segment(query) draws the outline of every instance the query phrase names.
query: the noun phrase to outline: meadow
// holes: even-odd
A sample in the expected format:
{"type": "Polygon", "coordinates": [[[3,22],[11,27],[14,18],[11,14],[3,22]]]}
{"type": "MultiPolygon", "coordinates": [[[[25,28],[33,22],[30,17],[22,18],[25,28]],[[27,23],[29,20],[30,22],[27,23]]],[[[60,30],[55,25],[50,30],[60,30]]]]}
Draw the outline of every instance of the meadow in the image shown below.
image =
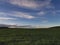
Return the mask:
{"type": "Polygon", "coordinates": [[[60,28],[48,28],[34,29],[27,29],[22,28],[18,29],[20,28],[16,29],[18,28],[11,29],[7,28],[3,28],[1,29],[0,30],[0,45],[60,45],[60,28]]]}

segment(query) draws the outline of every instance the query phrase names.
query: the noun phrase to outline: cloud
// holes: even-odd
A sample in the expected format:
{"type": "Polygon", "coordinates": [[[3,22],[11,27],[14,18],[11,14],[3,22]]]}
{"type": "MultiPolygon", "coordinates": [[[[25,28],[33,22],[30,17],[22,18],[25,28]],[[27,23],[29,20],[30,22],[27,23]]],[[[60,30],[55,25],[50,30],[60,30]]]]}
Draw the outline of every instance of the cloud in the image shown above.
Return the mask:
{"type": "Polygon", "coordinates": [[[27,8],[35,9],[38,8],[36,9],[41,8],[48,6],[49,4],[50,6],[51,0],[37,0],[39,1],[35,0],[8,0],[10,1],[6,1],[14,5],[16,5],[27,8]]]}
{"type": "Polygon", "coordinates": [[[41,24],[42,23],[47,23],[48,21],[48,19],[47,18],[42,16],[43,17],[40,17],[41,24]]]}
{"type": "Polygon", "coordinates": [[[17,12],[13,12],[12,15],[13,16],[22,18],[31,19],[35,18],[36,17],[29,14],[29,13],[17,12]]]}
{"type": "Polygon", "coordinates": [[[57,10],[55,11],[60,13],[60,10],[57,10]]]}
{"type": "MultiPolygon", "coordinates": [[[[35,18],[36,17],[29,14],[30,13],[20,12],[12,11],[12,13],[2,12],[0,12],[0,17],[8,17],[10,16],[22,18],[31,19],[35,18]]],[[[3,19],[4,19],[5,18],[3,18],[3,19]]],[[[10,18],[8,18],[8,19],[9,19],[10,18]]]]}
{"type": "Polygon", "coordinates": [[[8,13],[4,12],[0,12],[0,17],[7,17],[8,15],[8,13]]]}
{"type": "Polygon", "coordinates": [[[16,20],[14,18],[2,17],[0,17],[0,20],[16,20]]]}
{"type": "Polygon", "coordinates": [[[60,10],[54,10],[50,12],[54,15],[52,16],[56,16],[59,12],[60,14],[60,10]]]}
{"type": "Polygon", "coordinates": [[[37,15],[42,16],[43,16],[47,13],[43,11],[41,11],[37,13],[37,15]]]}
{"type": "MultiPolygon", "coordinates": [[[[45,15],[46,13],[49,13],[49,11],[51,11],[50,13],[52,13],[55,14],[55,12],[52,12],[51,10],[54,10],[54,6],[51,3],[52,0],[39,0],[37,1],[37,0],[5,0],[6,2],[8,2],[8,5],[9,5],[9,9],[11,9],[11,10],[9,10],[11,12],[11,11],[18,11],[16,13],[20,11],[20,15],[15,15],[15,14],[13,16],[16,16],[16,17],[22,17],[22,18],[31,18],[32,19],[32,18],[35,18],[35,17],[27,13],[24,13],[29,11],[29,13],[31,12],[34,13],[34,11],[36,12],[36,14],[41,16],[45,15]],[[36,9],[34,11],[30,10],[29,9],[36,9]],[[9,5],[9,3],[12,5],[9,5]],[[23,8],[20,8],[20,7],[23,7],[23,8]],[[40,9],[40,10],[37,10],[37,9],[40,9]],[[37,13],[37,11],[40,11],[37,13]],[[15,6],[17,6],[16,8],[15,6]],[[47,10],[45,10],[47,8],[47,10]],[[30,8],[28,9],[28,8],[30,8]],[[47,10],[49,10],[47,11],[47,10]],[[24,14],[22,15],[22,14],[24,14]],[[15,8],[14,8],[15,7],[15,8]],[[19,7],[19,8],[18,8],[19,7]],[[25,8],[26,8],[26,9],[25,8]]],[[[4,1],[4,0],[3,0],[4,1]]],[[[5,3],[6,4],[6,3],[5,3]]],[[[7,8],[8,9],[8,8],[7,8]]]]}
{"type": "Polygon", "coordinates": [[[37,3],[36,3],[32,0],[9,0],[8,2],[12,4],[24,7],[33,8],[34,8],[38,7],[37,3]]]}

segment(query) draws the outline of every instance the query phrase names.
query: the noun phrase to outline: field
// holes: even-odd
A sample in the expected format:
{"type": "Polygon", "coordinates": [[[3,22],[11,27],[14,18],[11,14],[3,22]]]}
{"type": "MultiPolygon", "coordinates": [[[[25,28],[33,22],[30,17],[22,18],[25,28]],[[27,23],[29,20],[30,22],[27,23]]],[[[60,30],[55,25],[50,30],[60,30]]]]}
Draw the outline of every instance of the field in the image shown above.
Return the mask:
{"type": "Polygon", "coordinates": [[[21,29],[23,28],[17,29],[10,29],[6,28],[4,29],[0,29],[0,45],[60,45],[60,28],[56,28],[42,29],[21,29]]]}

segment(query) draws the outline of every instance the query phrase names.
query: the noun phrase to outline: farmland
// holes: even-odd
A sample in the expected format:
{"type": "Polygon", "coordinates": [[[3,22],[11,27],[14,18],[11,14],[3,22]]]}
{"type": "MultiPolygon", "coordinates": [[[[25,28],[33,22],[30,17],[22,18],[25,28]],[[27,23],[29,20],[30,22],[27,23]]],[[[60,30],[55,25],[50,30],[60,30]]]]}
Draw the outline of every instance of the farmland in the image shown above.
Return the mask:
{"type": "Polygon", "coordinates": [[[17,29],[18,28],[11,29],[7,28],[3,28],[1,29],[0,30],[0,45],[60,45],[60,28],[50,28],[36,29],[23,29],[25,28],[21,29],[23,28],[17,29]]]}

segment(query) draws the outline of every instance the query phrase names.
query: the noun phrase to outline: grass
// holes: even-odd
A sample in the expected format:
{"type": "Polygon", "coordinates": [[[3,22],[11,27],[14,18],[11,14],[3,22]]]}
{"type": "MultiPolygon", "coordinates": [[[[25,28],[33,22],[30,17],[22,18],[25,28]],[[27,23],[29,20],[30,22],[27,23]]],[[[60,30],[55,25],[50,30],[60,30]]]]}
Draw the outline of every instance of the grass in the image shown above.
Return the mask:
{"type": "Polygon", "coordinates": [[[0,29],[0,45],[60,45],[60,28],[56,28],[42,29],[25,29],[19,28],[21,29],[0,29]]]}

